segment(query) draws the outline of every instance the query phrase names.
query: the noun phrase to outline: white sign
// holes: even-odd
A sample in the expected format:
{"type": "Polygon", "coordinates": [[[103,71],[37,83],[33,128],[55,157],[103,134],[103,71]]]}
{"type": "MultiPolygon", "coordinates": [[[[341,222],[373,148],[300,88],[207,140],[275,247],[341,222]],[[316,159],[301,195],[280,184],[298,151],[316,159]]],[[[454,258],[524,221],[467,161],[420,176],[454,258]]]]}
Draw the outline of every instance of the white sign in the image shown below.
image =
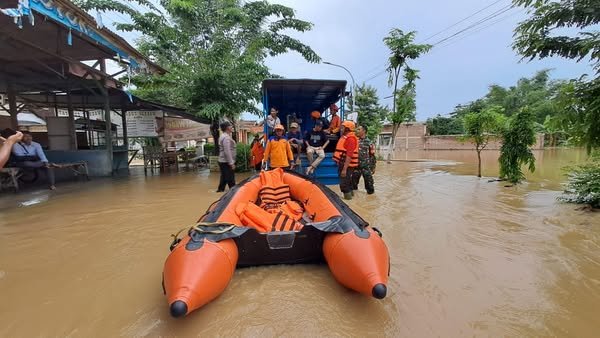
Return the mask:
{"type": "MultiPolygon", "coordinates": [[[[158,137],[156,119],[157,113],[156,111],[128,111],[126,117],[127,127],[127,131],[128,137],[158,137]]],[[[163,112],[159,112],[161,116],[163,112]]]]}

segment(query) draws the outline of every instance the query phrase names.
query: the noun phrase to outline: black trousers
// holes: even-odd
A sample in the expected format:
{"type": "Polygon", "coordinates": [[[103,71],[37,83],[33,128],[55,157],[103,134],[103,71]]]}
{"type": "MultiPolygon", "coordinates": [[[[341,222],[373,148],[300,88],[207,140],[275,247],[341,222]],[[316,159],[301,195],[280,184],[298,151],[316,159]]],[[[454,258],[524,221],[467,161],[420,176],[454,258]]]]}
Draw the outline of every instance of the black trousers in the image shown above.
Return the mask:
{"type": "Polygon", "coordinates": [[[24,169],[28,169],[40,172],[40,171],[44,173],[49,185],[54,186],[55,184],[55,177],[53,168],[47,168],[44,162],[38,161],[25,161],[21,162],[16,162],[16,166],[24,169]]]}
{"type": "Polygon", "coordinates": [[[224,191],[226,185],[228,185],[230,189],[236,184],[235,181],[235,175],[234,171],[228,163],[223,163],[219,162],[220,172],[221,172],[220,176],[220,180],[218,188],[218,191],[224,191]]]}
{"type": "Polygon", "coordinates": [[[348,193],[352,192],[353,188],[353,177],[354,169],[356,168],[350,167],[348,167],[346,173],[346,177],[341,177],[341,172],[343,168],[343,164],[338,167],[338,172],[340,179],[340,188],[342,193],[348,193]]]}

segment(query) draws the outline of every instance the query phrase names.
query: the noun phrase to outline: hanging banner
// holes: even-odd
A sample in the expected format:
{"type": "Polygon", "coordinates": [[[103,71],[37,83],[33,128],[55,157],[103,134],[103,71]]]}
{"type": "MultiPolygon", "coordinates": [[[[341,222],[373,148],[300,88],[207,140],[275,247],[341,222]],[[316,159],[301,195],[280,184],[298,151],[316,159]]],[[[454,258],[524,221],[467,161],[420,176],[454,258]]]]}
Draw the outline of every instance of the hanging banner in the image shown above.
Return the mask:
{"type": "Polygon", "coordinates": [[[192,140],[198,140],[208,138],[210,137],[210,132],[209,125],[199,123],[191,120],[167,117],[164,120],[164,142],[172,142],[192,140]]]}

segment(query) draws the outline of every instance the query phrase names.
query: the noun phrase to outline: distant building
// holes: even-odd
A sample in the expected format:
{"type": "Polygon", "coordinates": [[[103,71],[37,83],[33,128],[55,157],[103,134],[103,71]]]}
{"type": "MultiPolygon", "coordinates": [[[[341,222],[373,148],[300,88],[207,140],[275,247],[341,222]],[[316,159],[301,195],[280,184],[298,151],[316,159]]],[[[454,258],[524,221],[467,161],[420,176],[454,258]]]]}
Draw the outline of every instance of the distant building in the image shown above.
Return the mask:
{"type": "MultiPolygon", "coordinates": [[[[409,122],[407,123],[402,123],[396,134],[395,147],[395,151],[410,150],[473,150],[475,145],[470,142],[464,142],[460,140],[461,135],[430,135],[425,122],[409,122]]],[[[384,152],[389,149],[392,133],[392,124],[386,124],[378,136],[376,144],[379,151],[384,152]]],[[[501,140],[497,137],[492,139],[485,149],[492,150],[499,150],[501,146],[501,140]]],[[[532,149],[544,149],[544,134],[536,134],[536,142],[532,149]]]]}

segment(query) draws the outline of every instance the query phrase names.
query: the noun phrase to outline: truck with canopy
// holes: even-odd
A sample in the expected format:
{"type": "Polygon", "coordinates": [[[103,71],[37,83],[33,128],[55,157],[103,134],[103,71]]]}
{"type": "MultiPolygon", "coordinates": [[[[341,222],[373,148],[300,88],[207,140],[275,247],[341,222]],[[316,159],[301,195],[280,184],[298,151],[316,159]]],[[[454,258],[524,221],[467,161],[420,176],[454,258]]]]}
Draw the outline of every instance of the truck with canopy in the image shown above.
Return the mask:
{"type": "MultiPolygon", "coordinates": [[[[278,117],[288,132],[291,123],[296,122],[300,126],[300,130],[303,135],[314,127],[315,119],[311,118],[311,112],[319,111],[322,117],[329,120],[331,116],[330,105],[335,104],[339,107],[340,120],[344,121],[345,109],[345,97],[349,94],[346,90],[346,80],[289,79],[267,79],[262,82],[262,89],[263,119],[267,117],[271,108],[276,108],[279,112],[278,117]]],[[[337,164],[333,161],[332,157],[339,135],[335,134],[329,134],[330,145],[325,149],[326,154],[325,158],[318,167],[313,174],[314,178],[321,183],[328,185],[334,185],[339,183],[339,178],[337,170],[337,164]]],[[[301,156],[302,161],[301,170],[305,169],[308,165],[308,161],[304,152],[301,156]]],[[[264,133],[268,133],[267,124],[264,123],[264,133]]]]}

